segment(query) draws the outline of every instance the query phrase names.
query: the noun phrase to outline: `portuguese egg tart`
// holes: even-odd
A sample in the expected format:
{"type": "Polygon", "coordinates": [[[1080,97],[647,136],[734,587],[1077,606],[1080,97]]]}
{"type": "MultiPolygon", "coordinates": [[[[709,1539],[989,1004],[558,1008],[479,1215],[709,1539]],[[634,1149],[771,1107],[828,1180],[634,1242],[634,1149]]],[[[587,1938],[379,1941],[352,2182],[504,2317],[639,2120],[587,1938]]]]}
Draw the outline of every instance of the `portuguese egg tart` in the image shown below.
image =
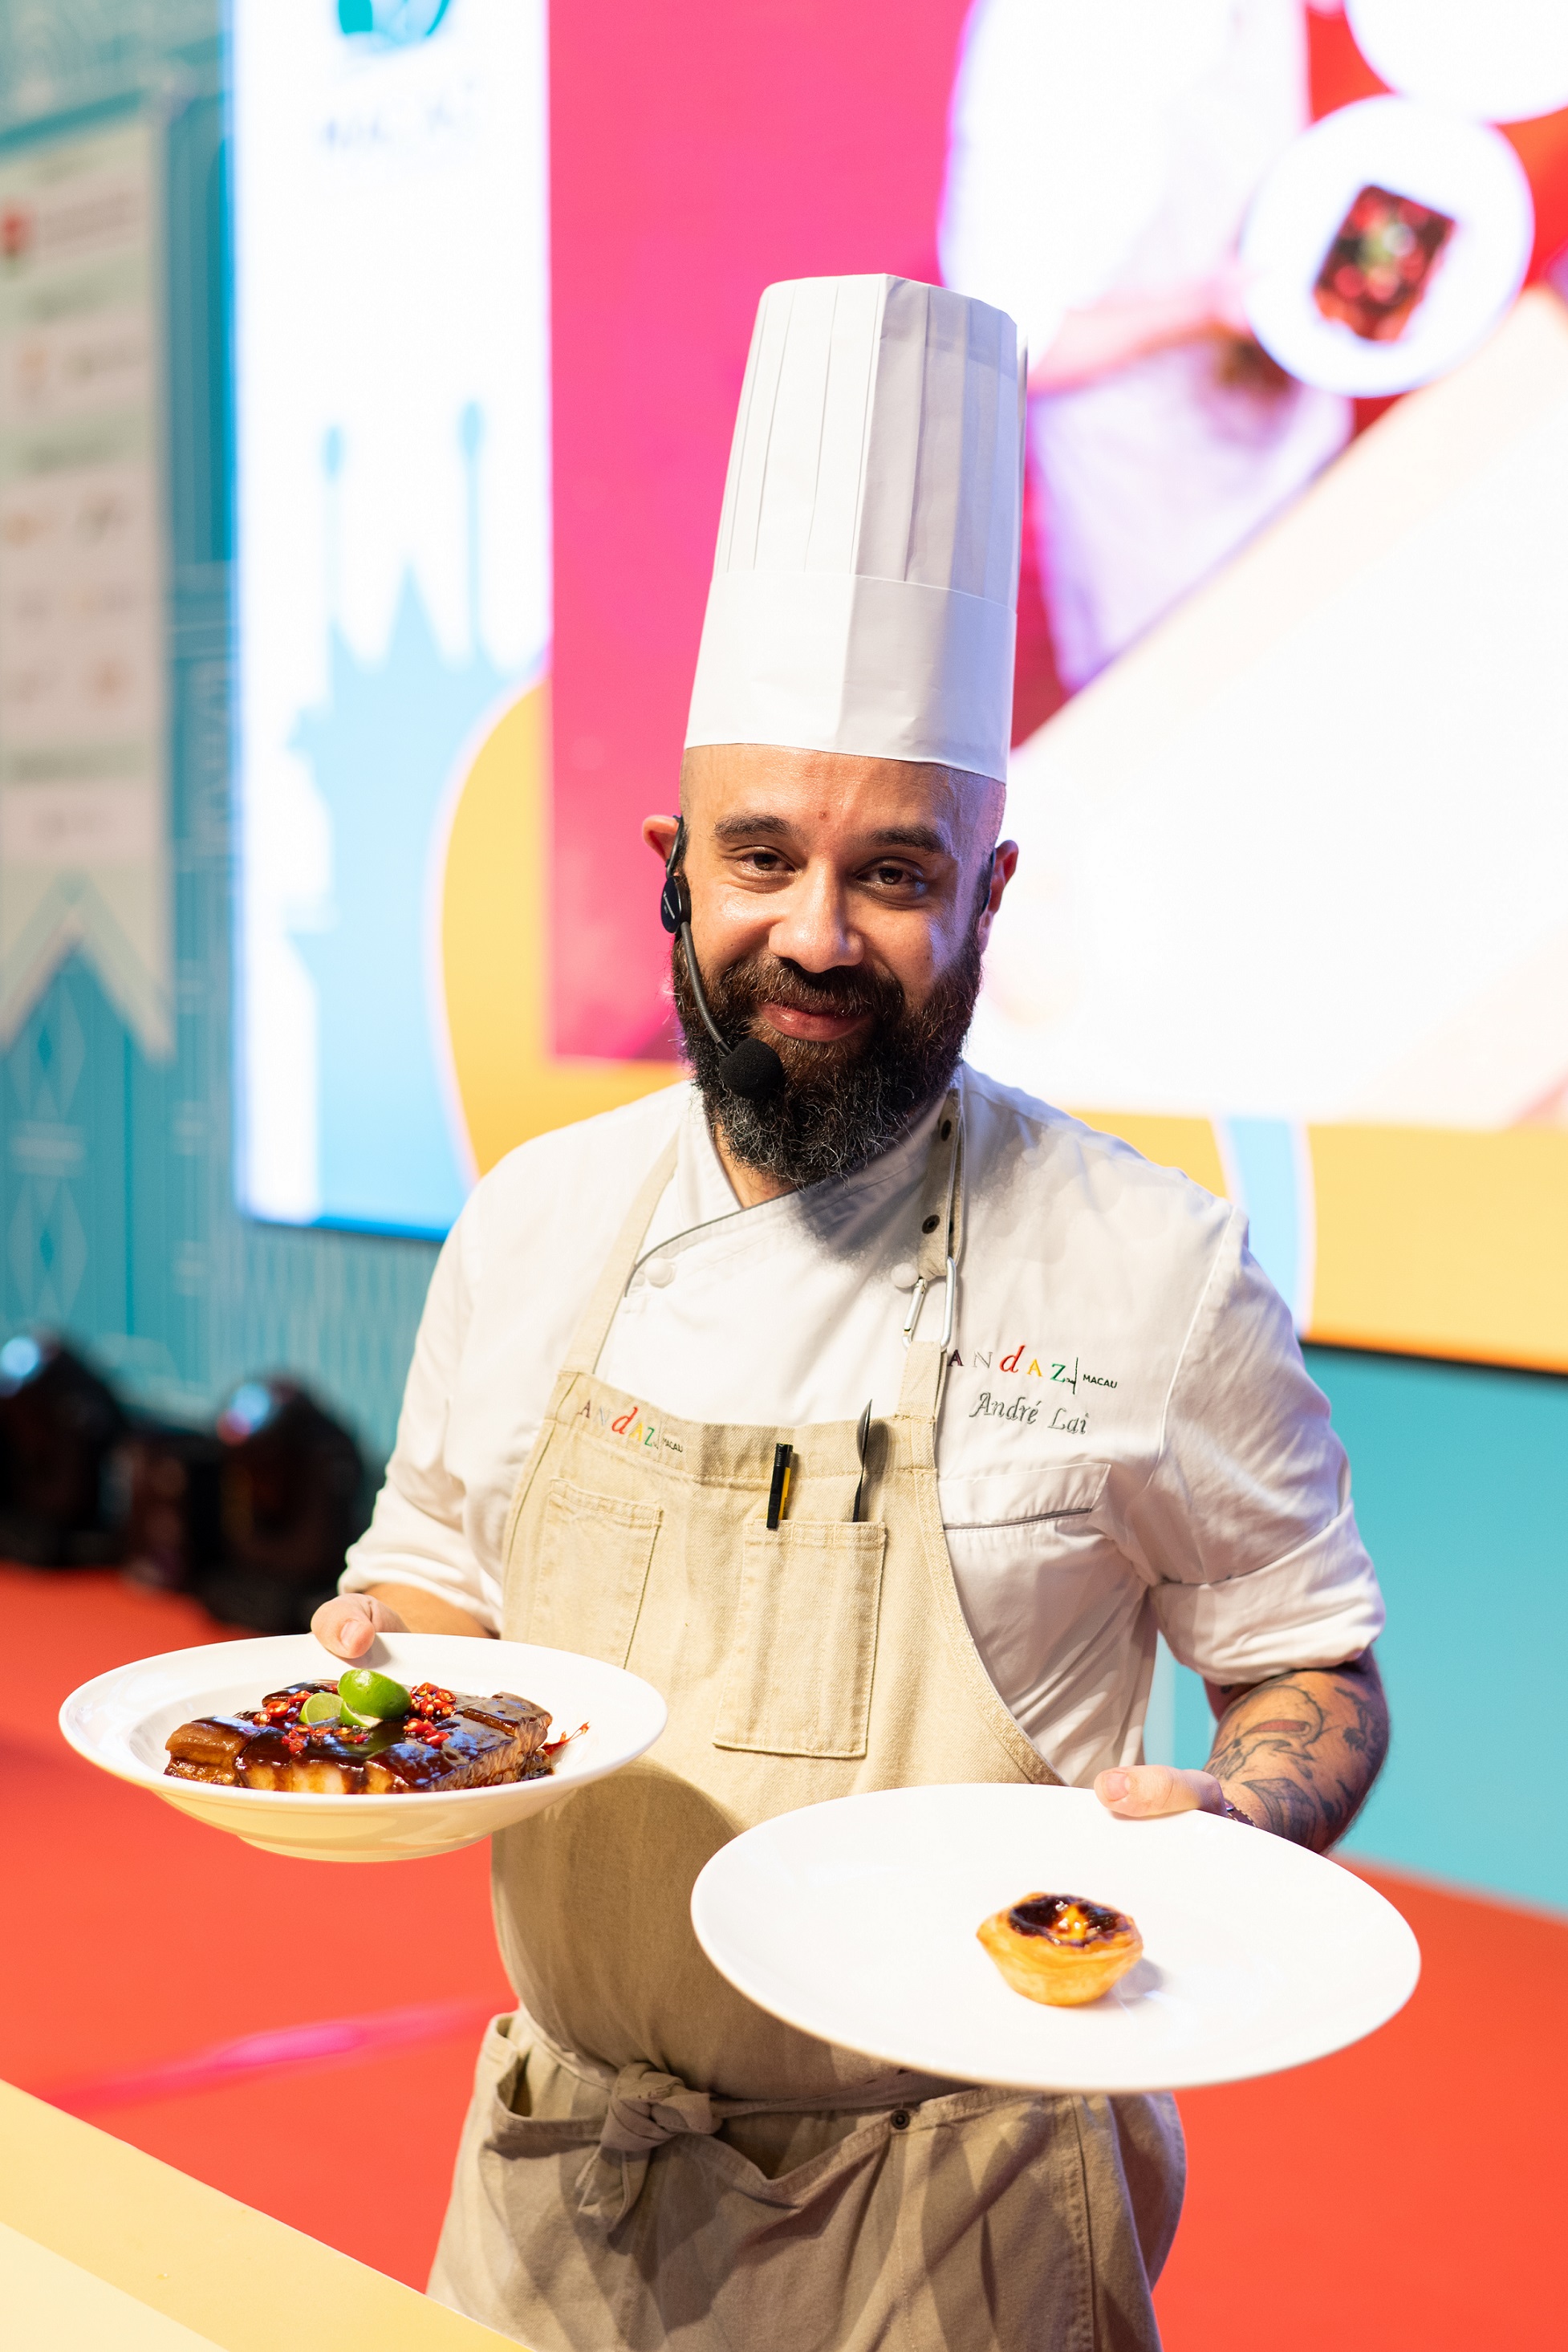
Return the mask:
{"type": "Polygon", "coordinates": [[[1142,1940],[1133,1921],[1123,1914],[1079,1896],[1036,1892],[984,1920],[977,1937],[1008,1984],[1027,1998],[1049,2005],[1081,2005],[1096,2000],[1133,1965],[1142,1951],[1142,1940]]]}

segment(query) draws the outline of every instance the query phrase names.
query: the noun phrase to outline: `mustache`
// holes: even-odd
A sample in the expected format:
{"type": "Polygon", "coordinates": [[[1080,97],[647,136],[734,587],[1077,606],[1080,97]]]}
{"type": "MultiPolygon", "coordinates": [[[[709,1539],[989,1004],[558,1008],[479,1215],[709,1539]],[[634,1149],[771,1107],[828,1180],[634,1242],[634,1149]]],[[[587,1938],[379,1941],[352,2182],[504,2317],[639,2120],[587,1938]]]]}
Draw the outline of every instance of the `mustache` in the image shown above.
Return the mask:
{"type": "Polygon", "coordinates": [[[766,952],[743,960],[708,978],[708,990],[717,1018],[747,1019],[770,1003],[810,1013],[831,1013],[846,1017],[870,1016],[880,1023],[897,1018],[905,1007],[905,992],[896,977],[858,967],[836,967],[817,973],[766,952]]]}

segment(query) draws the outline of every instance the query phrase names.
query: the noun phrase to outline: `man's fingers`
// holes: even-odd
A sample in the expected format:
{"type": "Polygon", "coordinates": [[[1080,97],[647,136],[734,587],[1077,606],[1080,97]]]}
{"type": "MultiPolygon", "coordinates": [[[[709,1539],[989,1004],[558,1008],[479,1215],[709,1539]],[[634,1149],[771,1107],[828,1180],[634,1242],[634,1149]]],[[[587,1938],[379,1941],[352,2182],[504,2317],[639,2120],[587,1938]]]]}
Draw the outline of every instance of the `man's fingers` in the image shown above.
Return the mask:
{"type": "Polygon", "coordinates": [[[402,1622],[391,1610],[363,1595],[344,1595],[323,1603],[313,1615],[310,1627],[318,1641],[332,1654],[350,1663],[365,1655],[372,1646],[377,1630],[400,1630],[402,1622]]]}
{"type": "Polygon", "coordinates": [[[1159,1766],[1142,1766],[1102,1770],[1094,1782],[1096,1793],[1110,1811],[1124,1818],[1152,1818],[1192,1810],[1216,1811],[1221,1794],[1218,1782],[1205,1771],[1159,1766]]]}

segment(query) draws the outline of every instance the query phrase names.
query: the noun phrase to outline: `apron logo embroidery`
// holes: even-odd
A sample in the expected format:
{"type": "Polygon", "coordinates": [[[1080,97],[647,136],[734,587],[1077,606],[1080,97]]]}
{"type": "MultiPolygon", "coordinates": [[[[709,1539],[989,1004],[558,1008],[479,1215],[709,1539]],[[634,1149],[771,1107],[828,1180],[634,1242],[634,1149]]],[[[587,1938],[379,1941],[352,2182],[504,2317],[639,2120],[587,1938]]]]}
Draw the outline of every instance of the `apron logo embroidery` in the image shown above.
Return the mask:
{"type": "MultiPolygon", "coordinates": [[[[1108,1390],[1118,1389],[1118,1380],[1083,1370],[1077,1356],[1069,1361],[1033,1356],[1025,1363],[1029,1343],[1023,1342],[998,1357],[995,1350],[974,1351],[971,1368],[991,1370],[994,1362],[995,1370],[1021,1378],[1035,1378],[1049,1383],[1066,1385],[1076,1396],[1079,1381],[1108,1390]]],[[[950,1361],[952,1367],[959,1367],[963,1360],[955,1351],[950,1361]]]]}
{"type": "Polygon", "coordinates": [[[584,1402],[578,1417],[610,1432],[642,1448],[682,1455],[684,1449],[681,1442],[670,1436],[657,1424],[640,1419],[641,1409],[635,1404],[612,1419],[604,1405],[595,1407],[590,1400],[584,1402]]]}

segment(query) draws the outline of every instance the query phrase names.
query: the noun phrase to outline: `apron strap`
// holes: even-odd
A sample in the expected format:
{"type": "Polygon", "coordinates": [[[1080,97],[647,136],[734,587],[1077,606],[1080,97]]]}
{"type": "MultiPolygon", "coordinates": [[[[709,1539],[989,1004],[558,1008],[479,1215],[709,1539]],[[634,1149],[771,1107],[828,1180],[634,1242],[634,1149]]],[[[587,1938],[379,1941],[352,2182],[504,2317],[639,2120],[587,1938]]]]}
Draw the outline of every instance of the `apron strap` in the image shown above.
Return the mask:
{"type": "Polygon", "coordinates": [[[563,1363],[563,1374],[593,1374],[640,1251],[649,1223],[676,1168],[679,1137],[670,1139],[634,1199],[585,1307],[563,1363]]]}

